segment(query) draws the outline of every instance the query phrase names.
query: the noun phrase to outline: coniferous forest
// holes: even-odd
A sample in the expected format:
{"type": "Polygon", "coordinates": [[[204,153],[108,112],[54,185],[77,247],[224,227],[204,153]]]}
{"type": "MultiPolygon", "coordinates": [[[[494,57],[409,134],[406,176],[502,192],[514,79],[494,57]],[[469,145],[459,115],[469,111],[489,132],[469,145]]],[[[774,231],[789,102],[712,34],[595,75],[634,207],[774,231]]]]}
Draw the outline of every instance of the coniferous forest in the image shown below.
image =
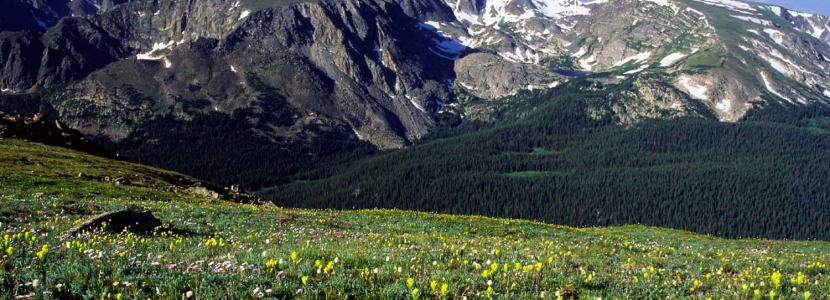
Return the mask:
{"type": "Polygon", "coordinates": [[[643,224],[681,229],[727,237],[750,237],[830,240],[830,138],[826,130],[828,111],[817,107],[783,107],[775,103],[748,116],[742,123],[725,123],[699,118],[647,121],[631,126],[615,125],[610,118],[592,119],[585,112],[585,101],[560,90],[532,96],[541,103],[536,113],[515,123],[491,128],[478,126],[471,130],[455,129],[453,134],[439,132],[440,137],[409,149],[388,151],[345,166],[325,166],[338,170],[334,176],[319,177],[320,172],[300,173],[291,183],[264,190],[263,195],[283,206],[344,209],[363,208],[395,208],[457,214],[468,214],[530,219],[577,226],[598,226],[628,224],[643,224]]]}

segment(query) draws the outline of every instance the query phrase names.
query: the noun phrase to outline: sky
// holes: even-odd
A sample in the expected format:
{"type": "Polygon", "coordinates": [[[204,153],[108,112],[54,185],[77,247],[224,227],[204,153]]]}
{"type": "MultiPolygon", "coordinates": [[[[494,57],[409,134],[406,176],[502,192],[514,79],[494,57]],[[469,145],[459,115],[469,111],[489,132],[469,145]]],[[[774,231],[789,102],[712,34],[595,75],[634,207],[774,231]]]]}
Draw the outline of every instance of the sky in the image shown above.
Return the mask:
{"type": "Polygon", "coordinates": [[[826,0],[757,0],[756,2],[768,3],[784,7],[785,8],[803,12],[825,15],[830,16],[830,1],[826,0]]]}

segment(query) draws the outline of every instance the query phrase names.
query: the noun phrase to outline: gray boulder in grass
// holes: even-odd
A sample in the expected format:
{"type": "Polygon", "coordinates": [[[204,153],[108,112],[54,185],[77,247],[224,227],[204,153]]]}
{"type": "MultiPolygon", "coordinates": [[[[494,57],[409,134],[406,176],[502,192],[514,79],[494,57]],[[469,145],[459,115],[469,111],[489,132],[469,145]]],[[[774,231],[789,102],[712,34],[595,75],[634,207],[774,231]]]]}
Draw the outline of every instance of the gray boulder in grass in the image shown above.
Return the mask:
{"type": "Polygon", "coordinates": [[[109,232],[120,232],[126,229],[132,232],[151,232],[162,225],[162,222],[158,219],[149,211],[137,212],[129,208],[119,211],[103,213],[84,221],[70,229],[64,235],[64,237],[74,236],[83,232],[92,232],[99,229],[103,229],[109,232]],[[105,227],[102,225],[106,223],[105,227]]]}

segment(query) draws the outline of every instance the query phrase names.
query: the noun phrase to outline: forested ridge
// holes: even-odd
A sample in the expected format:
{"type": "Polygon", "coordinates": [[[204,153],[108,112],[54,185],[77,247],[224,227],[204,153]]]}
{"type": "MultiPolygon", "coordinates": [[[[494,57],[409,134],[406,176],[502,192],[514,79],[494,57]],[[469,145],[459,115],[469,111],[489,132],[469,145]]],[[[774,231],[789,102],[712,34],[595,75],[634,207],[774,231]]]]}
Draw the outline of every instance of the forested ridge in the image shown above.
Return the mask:
{"type": "Polygon", "coordinates": [[[560,90],[534,94],[534,98],[544,100],[535,113],[514,124],[489,129],[477,128],[456,136],[437,140],[408,149],[391,151],[353,163],[337,175],[326,178],[298,178],[292,183],[266,190],[263,194],[280,205],[304,207],[347,209],[378,207],[530,219],[579,226],[600,226],[636,223],[682,229],[728,237],[751,237],[830,240],[830,202],[830,150],[830,137],[823,128],[828,111],[820,106],[785,107],[775,104],[747,117],[747,121],[733,124],[698,118],[646,121],[634,126],[615,125],[610,118],[591,119],[584,111],[591,95],[564,92],[560,90]]]}

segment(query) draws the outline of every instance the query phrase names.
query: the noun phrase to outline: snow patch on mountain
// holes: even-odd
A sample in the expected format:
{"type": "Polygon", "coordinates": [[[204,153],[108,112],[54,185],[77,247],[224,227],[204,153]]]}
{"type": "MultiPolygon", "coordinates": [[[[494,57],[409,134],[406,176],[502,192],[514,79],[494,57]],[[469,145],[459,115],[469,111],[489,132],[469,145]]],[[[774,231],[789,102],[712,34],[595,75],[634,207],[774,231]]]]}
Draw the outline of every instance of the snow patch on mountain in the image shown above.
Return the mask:
{"type": "Polygon", "coordinates": [[[532,2],[539,12],[546,16],[557,19],[567,16],[582,15],[586,15],[590,13],[590,8],[579,1],[567,0],[530,0],[532,2]]]}
{"type": "Polygon", "coordinates": [[[353,126],[352,128],[353,132],[358,139],[360,140],[364,140],[364,138],[353,126]]]}
{"type": "Polygon", "coordinates": [[[823,93],[824,96],[828,98],[830,98],[830,91],[828,90],[824,90],[823,93]]]}
{"type": "MultiPolygon", "coordinates": [[[[428,22],[419,23],[418,27],[423,30],[431,31],[437,35],[437,38],[433,38],[433,42],[435,42],[435,48],[430,47],[429,50],[440,57],[451,60],[456,60],[460,57],[461,53],[467,49],[467,46],[460,42],[456,41],[450,36],[440,30],[441,24],[433,21],[426,21],[428,22]]],[[[379,45],[376,50],[382,63],[383,60],[380,51],[379,45]]]]}
{"type": "Polygon", "coordinates": [[[693,85],[689,82],[693,79],[685,75],[680,77],[678,82],[688,91],[689,95],[696,99],[707,100],[709,99],[706,93],[708,89],[707,86],[703,85],[701,86],[693,85]]]}
{"type": "Polygon", "coordinates": [[[783,63],[778,60],[762,54],[758,55],[770,64],[770,66],[774,68],[777,71],[785,75],[792,77],[794,75],[793,74],[783,63]]]}
{"type": "Polygon", "coordinates": [[[640,68],[632,70],[623,73],[626,74],[635,74],[643,71],[648,68],[648,65],[642,65],[640,68]]]}
{"type": "Polygon", "coordinates": [[[405,94],[404,96],[408,99],[410,103],[418,109],[423,112],[425,112],[427,111],[412,98],[408,95],[405,94]]]}
{"type": "Polygon", "coordinates": [[[174,41],[171,41],[167,43],[155,43],[150,51],[143,53],[137,54],[136,57],[139,60],[159,60],[163,58],[163,56],[153,56],[153,53],[157,51],[167,49],[175,43],[174,41]]]}
{"type": "Polygon", "coordinates": [[[766,89],[771,93],[791,103],[793,102],[793,101],[779,93],[772,87],[770,82],[765,73],[761,72],[761,76],[765,85],[766,89]]]}
{"type": "Polygon", "coordinates": [[[712,5],[726,8],[734,11],[751,14],[757,10],[749,4],[744,2],[731,0],[693,0],[695,1],[712,5]]]}
{"type": "Polygon", "coordinates": [[[661,60],[660,65],[662,67],[667,67],[672,65],[678,61],[686,57],[688,55],[686,54],[678,52],[677,52],[671,54],[667,56],[661,60]]]}
{"type": "Polygon", "coordinates": [[[762,20],[757,18],[751,17],[742,16],[734,15],[730,15],[734,18],[746,21],[765,26],[771,26],[772,22],[766,20],[762,20]]]}
{"type": "Polygon", "coordinates": [[[781,7],[775,6],[766,6],[767,10],[768,9],[780,17],[784,16],[783,15],[783,12],[781,7]]]}
{"type": "Polygon", "coordinates": [[[732,105],[731,100],[729,99],[723,99],[723,100],[717,103],[716,104],[716,108],[726,113],[728,113],[732,105]]]}
{"type": "Polygon", "coordinates": [[[587,54],[587,49],[583,47],[577,52],[570,55],[573,57],[579,58],[587,54]]]}
{"type": "Polygon", "coordinates": [[[244,10],[246,11],[243,11],[240,15],[238,20],[241,20],[245,18],[250,15],[250,11],[248,10],[244,10]]]}
{"type": "Polygon", "coordinates": [[[624,59],[614,63],[615,68],[617,66],[621,66],[631,61],[635,61],[639,63],[640,63],[649,59],[652,53],[650,52],[644,52],[624,59]]]}
{"type": "Polygon", "coordinates": [[[822,36],[828,29],[827,25],[823,24],[816,24],[814,20],[810,18],[809,23],[812,29],[810,33],[814,38],[821,39],[822,36]]]}
{"type": "Polygon", "coordinates": [[[783,40],[784,34],[777,30],[768,28],[766,28],[762,30],[774,41],[778,44],[784,46],[784,42],[783,40]]]}
{"type": "Polygon", "coordinates": [[[579,61],[579,64],[582,69],[583,70],[588,71],[592,71],[593,67],[596,63],[596,59],[595,55],[591,55],[591,56],[585,59],[579,61]]]}

